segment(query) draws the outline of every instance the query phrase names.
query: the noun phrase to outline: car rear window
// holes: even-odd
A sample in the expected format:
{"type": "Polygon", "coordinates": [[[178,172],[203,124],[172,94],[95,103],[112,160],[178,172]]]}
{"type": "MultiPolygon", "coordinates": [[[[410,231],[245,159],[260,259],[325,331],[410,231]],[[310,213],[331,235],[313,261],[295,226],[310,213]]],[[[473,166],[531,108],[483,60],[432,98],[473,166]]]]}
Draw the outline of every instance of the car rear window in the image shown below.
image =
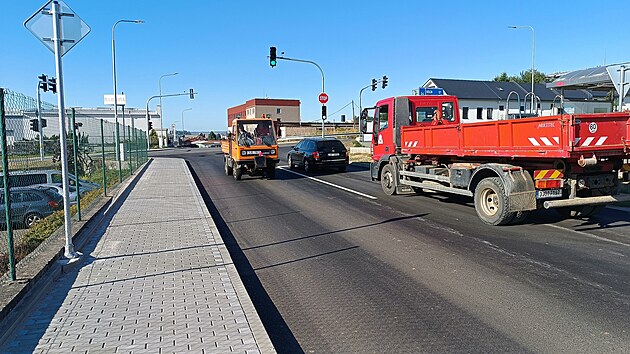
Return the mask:
{"type": "Polygon", "coordinates": [[[318,149],[336,149],[340,150],[345,149],[345,147],[340,141],[336,140],[327,140],[323,141],[318,141],[317,144],[318,149]]]}
{"type": "Polygon", "coordinates": [[[56,199],[61,195],[55,191],[56,190],[50,189],[43,189],[42,191],[49,197],[52,199],[56,199]]]}

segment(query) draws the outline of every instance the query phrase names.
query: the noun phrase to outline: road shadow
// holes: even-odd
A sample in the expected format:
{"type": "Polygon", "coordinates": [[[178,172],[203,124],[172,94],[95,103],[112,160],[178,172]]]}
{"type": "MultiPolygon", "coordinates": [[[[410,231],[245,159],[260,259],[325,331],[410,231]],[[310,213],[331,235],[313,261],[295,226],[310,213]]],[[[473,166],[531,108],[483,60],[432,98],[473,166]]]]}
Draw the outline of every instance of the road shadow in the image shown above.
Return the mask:
{"type": "Polygon", "coordinates": [[[524,223],[537,225],[542,224],[551,224],[569,220],[573,222],[572,228],[577,231],[591,231],[607,229],[630,227],[630,213],[615,209],[605,208],[593,216],[580,218],[566,217],[556,210],[546,210],[544,209],[533,212],[531,214],[524,223]]]}
{"type": "Polygon", "coordinates": [[[277,308],[262,285],[249,261],[235,239],[226,222],[221,215],[205,189],[199,177],[192,167],[189,161],[185,161],[215,224],[228,250],[236,268],[268,334],[275,348],[278,353],[304,353],[298,342],[277,308]]]}

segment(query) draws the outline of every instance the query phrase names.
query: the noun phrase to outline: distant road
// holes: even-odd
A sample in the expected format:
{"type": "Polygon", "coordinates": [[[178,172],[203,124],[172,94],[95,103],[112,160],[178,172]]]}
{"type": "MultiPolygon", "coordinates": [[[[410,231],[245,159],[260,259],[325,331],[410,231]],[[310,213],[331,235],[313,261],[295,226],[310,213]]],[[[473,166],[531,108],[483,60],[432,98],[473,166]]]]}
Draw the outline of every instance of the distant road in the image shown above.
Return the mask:
{"type": "MultiPolygon", "coordinates": [[[[563,220],[553,211],[537,212],[523,226],[489,227],[478,220],[470,199],[430,193],[419,196],[385,196],[378,185],[370,181],[367,166],[351,166],[346,173],[319,172],[311,174],[280,169],[275,180],[245,177],[239,182],[225,175],[219,148],[207,149],[175,149],[150,154],[186,158],[202,185],[202,191],[278,352],[308,352],[331,353],[349,352],[478,353],[534,352],[539,353],[623,353],[630,349],[630,214],[608,208],[597,218],[589,220],[563,220]]],[[[280,150],[286,159],[286,147],[280,150]]]]}

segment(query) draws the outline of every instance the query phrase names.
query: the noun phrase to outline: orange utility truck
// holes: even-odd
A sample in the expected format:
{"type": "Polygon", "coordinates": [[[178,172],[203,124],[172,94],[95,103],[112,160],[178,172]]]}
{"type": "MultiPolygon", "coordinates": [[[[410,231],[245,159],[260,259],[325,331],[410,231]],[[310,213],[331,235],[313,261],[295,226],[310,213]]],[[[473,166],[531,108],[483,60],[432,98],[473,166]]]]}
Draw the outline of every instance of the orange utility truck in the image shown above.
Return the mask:
{"type": "Polygon", "coordinates": [[[265,175],[270,179],[275,178],[276,165],[279,161],[278,154],[278,148],[274,123],[270,118],[254,118],[252,119],[234,119],[228,131],[228,139],[222,141],[222,151],[224,154],[225,174],[233,176],[235,180],[240,180],[244,173],[251,175],[265,175]]]}

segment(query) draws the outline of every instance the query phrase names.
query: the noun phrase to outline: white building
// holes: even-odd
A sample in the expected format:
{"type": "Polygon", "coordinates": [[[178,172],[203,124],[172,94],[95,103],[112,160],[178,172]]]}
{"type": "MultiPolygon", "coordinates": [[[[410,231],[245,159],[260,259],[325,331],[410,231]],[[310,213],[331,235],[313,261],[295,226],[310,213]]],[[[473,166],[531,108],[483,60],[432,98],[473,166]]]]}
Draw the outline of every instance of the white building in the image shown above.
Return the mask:
{"type": "MultiPolygon", "coordinates": [[[[422,87],[427,88],[443,88],[446,95],[455,95],[458,99],[460,114],[463,123],[484,120],[504,119],[516,116],[526,116],[530,114],[547,115],[558,114],[561,104],[560,92],[556,90],[547,88],[545,84],[535,84],[534,89],[536,98],[533,111],[531,107],[531,83],[523,83],[430,78],[422,87]]],[[[610,101],[606,101],[607,92],[597,92],[586,90],[563,90],[563,108],[565,113],[599,113],[612,111],[612,105],[610,101]]]]}

